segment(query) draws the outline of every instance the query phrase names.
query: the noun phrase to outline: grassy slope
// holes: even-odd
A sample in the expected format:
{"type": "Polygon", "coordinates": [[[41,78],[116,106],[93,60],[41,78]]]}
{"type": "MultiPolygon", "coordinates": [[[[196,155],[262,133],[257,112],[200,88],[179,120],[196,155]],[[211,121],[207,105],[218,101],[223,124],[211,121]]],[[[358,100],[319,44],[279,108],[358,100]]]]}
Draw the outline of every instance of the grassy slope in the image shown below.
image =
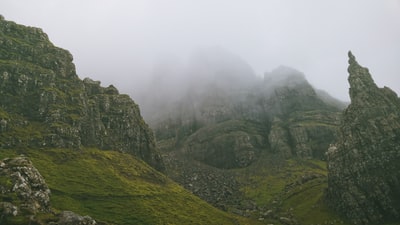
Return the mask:
{"type": "Polygon", "coordinates": [[[324,201],[324,192],[327,186],[326,177],[327,173],[326,168],[326,163],[318,160],[305,160],[295,159],[287,160],[277,159],[270,155],[263,155],[262,159],[245,169],[241,169],[236,171],[238,178],[246,197],[256,202],[258,206],[268,210],[272,210],[278,217],[290,217],[295,219],[300,224],[345,224],[336,213],[329,209],[327,205],[324,201]],[[304,182],[303,177],[314,175],[314,178],[304,182]]]}
{"type": "MultiPolygon", "coordinates": [[[[29,157],[44,177],[52,191],[51,202],[53,207],[59,210],[70,210],[83,215],[89,215],[100,221],[112,224],[237,224],[255,224],[254,222],[219,211],[193,195],[144,163],[127,154],[111,151],[101,151],[94,149],[87,149],[79,151],[51,149],[49,150],[25,150],[18,153],[23,153],[29,157]]],[[[15,155],[15,152],[0,150],[0,158],[15,155]]]]}

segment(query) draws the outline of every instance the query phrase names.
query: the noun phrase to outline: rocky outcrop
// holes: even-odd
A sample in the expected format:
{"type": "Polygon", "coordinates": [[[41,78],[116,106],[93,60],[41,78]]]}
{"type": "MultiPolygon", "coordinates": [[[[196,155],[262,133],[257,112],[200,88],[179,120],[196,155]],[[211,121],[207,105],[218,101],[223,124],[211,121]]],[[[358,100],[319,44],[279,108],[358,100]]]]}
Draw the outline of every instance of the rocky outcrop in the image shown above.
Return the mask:
{"type": "Polygon", "coordinates": [[[138,105],[126,95],[121,95],[114,86],[101,87],[100,82],[89,79],[82,80],[77,76],[72,56],[69,52],[53,45],[41,29],[23,26],[1,19],[0,24],[0,91],[0,148],[30,147],[35,148],[51,147],[79,149],[83,146],[97,147],[101,149],[117,150],[134,154],[159,170],[163,170],[163,165],[160,155],[156,150],[153,134],[141,116],[138,105]]]}
{"type": "MultiPolygon", "coordinates": [[[[0,194],[1,198],[0,207],[0,211],[1,215],[0,220],[1,223],[12,223],[9,217],[18,217],[29,220],[31,223],[36,224],[35,214],[42,213],[54,214],[50,206],[50,191],[44,179],[29,159],[24,156],[19,156],[21,157],[9,158],[0,161],[0,194]]],[[[67,211],[53,217],[58,218],[58,222],[49,222],[49,224],[58,225],[93,225],[97,222],[88,216],[83,217],[71,212],[67,211]]]]}
{"type": "Polygon", "coordinates": [[[339,131],[338,141],[330,147],[327,153],[328,157],[328,195],[333,207],[347,217],[355,224],[381,224],[385,221],[399,221],[400,215],[400,116],[400,101],[396,94],[389,87],[379,88],[374,82],[367,68],[360,66],[353,55],[349,51],[349,65],[348,69],[349,75],[351,105],[344,111],[339,131]]]}
{"type": "Polygon", "coordinates": [[[295,157],[309,159],[307,158],[325,159],[325,150],[334,139],[335,141],[335,135],[339,120],[340,113],[336,112],[321,110],[312,110],[314,111],[298,112],[294,112],[287,118],[283,118],[275,117],[272,123],[271,129],[268,138],[271,150],[274,153],[280,154],[286,158],[295,157]]]}
{"type": "Polygon", "coordinates": [[[97,224],[95,220],[94,220],[89,216],[82,216],[78,215],[73,212],[69,211],[63,211],[58,215],[59,219],[57,222],[52,222],[48,224],[51,225],[95,225],[97,224]]]}
{"type": "Polygon", "coordinates": [[[2,202],[4,213],[8,214],[6,209],[14,208],[15,210],[8,211],[14,216],[18,215],[22,211],[26,211],[32,214],[35,214],[40,211],[49,211],[50,199],[50,191],[43,178],[38,171],[26,157],[17,157],[12,159],[8,158],[0,161],[0,169],[1,181],[0,188],[2,197],[4,202],[2,202]],[[11,204],[20,202],[20,204],[11,206],[11,204]]]}

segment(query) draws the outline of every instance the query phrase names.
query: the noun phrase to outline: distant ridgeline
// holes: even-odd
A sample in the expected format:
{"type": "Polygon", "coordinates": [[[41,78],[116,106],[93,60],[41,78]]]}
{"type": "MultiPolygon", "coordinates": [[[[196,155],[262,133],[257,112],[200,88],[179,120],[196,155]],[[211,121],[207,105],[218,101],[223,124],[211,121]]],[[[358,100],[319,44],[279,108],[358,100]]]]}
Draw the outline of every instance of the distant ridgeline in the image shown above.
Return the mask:
{"type": "Polygon", "coordinates": [[[83,146],[90,146],[102,149],[117,150],[134,154],[159,170],[163,170],[163,164],[160,154],[156,151],[154,138],[152,132],[142,118],[138,106],[129,96],[119,94],[117,89],[111,85],[107,88],[101,87],[99,82],[87,78],[82,81],[76,74],[72,56],[69,52],[53,45],[49,40],[47,35],[40,28],[27,27],[5,20],[1,16],[0,21],[0,148],[5,149],[29,147],[30,148],[45,148],[50,147],[78,149],[83,146]]]}
{"type": "MultiPolygon", "coordinates": [[[[264,80],[252,75],[250,70],[241,69],[246,67],[242,66],[239,71],[225,72],[233,69],[229,65],[221,65],[207,66],[214,63],[198,61],[203,66],[194,66],[193,73],[202,68],[202,72],[209,75],[199,76],[199,85],[188,88],[183,85],[179,88],[188,90],[162,110],[150,109],[152,105],[141,104],[142,109],[147,112],[155,112],[144,115],[155,132],[161,150],[168,152],[176,149],[178,155],[185,155],[196,160],[214,167],[227,169],[247,167],[259,158],[259,155],[263,152],[279,155],[283,158],[324,159],[326,150],[334,140],[341,109],[340,102],[332,98],[322,98],[319,93],[310,85],[301,72],[283,66],[265,75],[264,80]],[[244,78],[248,82],[241,82],[244,78]]],[[[167,73],[164,78],[159,80],[150,86],[146,95],[148,103],[159,102],[167,102],[169,93],[159,94],[163,89],[170,90],[173,86],[169,88],[165,86],[171,83],[167,73]],[[160,96],[150,99],[156,91],[160,96]]],[[[230,63],[237,66],[245,63],[239,60],[230,63]]],[[[224,59],[216,59],[215,65],[224,59]]]]}
{"type": "Polygon", "coordinates": [[[389,87],[379,88],[374,82],[367,68],[360,66],[353,55],[349,51],[349,65],[348,70],[349,76],[351,103],[344,112],[339,129],[339,135],[337,143],[330,147],[328,153],[328,194],[333,206],[355,224],[381,224],[385,222],[398,222],[400,218],[400,101],[396,94],[389,87]]]}

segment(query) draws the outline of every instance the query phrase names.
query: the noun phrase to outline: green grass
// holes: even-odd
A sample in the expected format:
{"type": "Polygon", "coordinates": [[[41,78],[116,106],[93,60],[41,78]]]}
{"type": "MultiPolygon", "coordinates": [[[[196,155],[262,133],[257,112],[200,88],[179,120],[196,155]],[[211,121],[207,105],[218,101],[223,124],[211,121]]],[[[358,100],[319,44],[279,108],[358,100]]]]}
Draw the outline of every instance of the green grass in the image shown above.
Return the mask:
{"type": "Polygon", "coordinates": [[[267,209],[273,209],[280,216],[292,215],[300,224],[345,224],[338,215],[329,208],[326,203],[324,197],[324,193],[327,186],[327,177],[326,162],[317,160],[288,159],[290,160],[279,159],[269,154],[263,154],[260,160],[245,169],[240,169],[236,170],[237,178],[246,197],[247,198],[256,202],[258,206],[267,209]],[[316,176],[315,178],[302,183],[302,177],[308,175],[312,174],[316,176]]]}
{"type": "MultiPolygon", "coordinates": [[[[22,152],[29,157],[45,179],[52,192],[51,199],[52,206],[58,210],[70,210],[82,215],[89,215],[99,221],[112,224],[237,224],[255,224],[256,221],[240,218],[216,209],[193,195],[144,163],[130,155],[113,151],[102,151],[94,149],[86,149],[79,151],[63,149],[47,149],[43,150],[26,150],[22,152]]],[[[0,158],[8,157],[19,154],[13,151],[0,150],[0,158]]]]}
{"type": "Polygon", "coordinates": [[[337,224],[334,222],[341,223],[341,218],[326,206],[324,199],[324,191],[327,187],[326,178],[317,178],[294,188],[285,194],[283,204],[283,209],[287,210],[291,210],[298,220],[305,224],[328,224],[332,223],[337,224]]]}
{"type": "Polygon", "coordinates": [[[286,185],[294,182],[307,172],[310,173],[314,173],[322,175],[326,175],[326,171],[325,166],[322,161],[314,160],[298,160],[294,159],[288,160],[273,158],[267,158],[271,155],[264,153],[261,157],[261,159],[251,165],[250,167],[243,169],[237,171],[239,182],[242,183],[242,190],[248,198],[253,199],[260,206],[267,206],[279,196],[280,196],[286,185]]]}

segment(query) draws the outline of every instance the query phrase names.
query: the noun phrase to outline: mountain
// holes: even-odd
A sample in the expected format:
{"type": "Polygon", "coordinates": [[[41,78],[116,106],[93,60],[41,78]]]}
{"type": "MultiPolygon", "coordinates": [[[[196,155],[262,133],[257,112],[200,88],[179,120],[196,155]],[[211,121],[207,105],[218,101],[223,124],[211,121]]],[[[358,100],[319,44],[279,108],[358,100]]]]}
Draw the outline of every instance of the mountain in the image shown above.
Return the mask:
{"type": "Polygon", "coordinates": [[[23,26],[1,19],[0,24],[0,41],[1,45],[0,60],[0,117],[2,128],[0,135],[0,148],[7,149],[26,147],[37,148],[51,147],[79,149],[83,146],[97,147],[101,149],[110,149],[128,152],[144,160],[155,168],[162,170],[163,166],[162,159],[156,149],[153,134],[141,116],[138,105],[127,96],[119,94],[117,89],[111,85],[105,88],[100,86],[100,82],[87,78],[82,80],[77,76],[72,56],[69,52],[54,46],[43,31],[37,28],[23,26]]]}
{"type": "MultiPolygon", "coordinates": [[[[340,113],[340,109],[324,102],[300,72],[287,67],[280,67],[264,77],[264,81],[255,79],[249,83],[230,89],[225,89],[216,85],[210,85],[189,89],[190,91],[174,104],[171,111],[158,110],[157,119],[150,122],[162,149],[179,149],[181,153],[209,165],[219,168],[237,168],[246,167],[254,161],[262,151],[276,152],[287,157],[313,158],[324,159],[325,151],[333,139],[340,113]]],[[[229,78],[226,83],[230,82],[229,78]]]]}
{"type": "Polygon", "coordinates": [[[395,92],[388,87],[378,88],[374,82],[367,68],[360,66],[353,55],[349,51],[349,76],[351,104],[344,110],[339,129],[338,141],[328,149],[328,194],[334,208],[348,218],[355,224],[381,224],[385,222],[398,222],[400,218],[400,131],[400,100],[395,92]]]}
{"type": "Polygon", "coordinates": [[[143,119],[138,106],[129,96],[120,94],[114,86],[104,87],[89,78],[81,80],[76,73],[71,54],[53,45],[42,30],[17,24],[0,17],[0,224],[241,224],[269,224],[288,225],[311,224],[395,224],[399,219],[399,169],[400,102],[396,94],[388,88],[378,88],[366,68],[360,66],[350,52],[349,78],[351,103],[343,112],[344,104],[311,86],[302,73],[292,68],[281,66],[259,79],[244,60],[221,48],[201,50],[184,66],[166,64],[155,69],[154,82],[144,89],[143,107],[153,132],[143,119]]]}
{"type": "Polygon", "coordinates": [[[100,82],[86,78],[82,80],[77,76],[71,54],[67,51],[53,45],[41,29],[19,25],[0,16],[0,182],[0,224],[94,224],[92,218],[99,224],[260,224],[256,221],[227,213],[213,207],[184,189],[161,173],[165,168],[161,155],[156,147],[153,133],[141,116],[138,105],[127,95],[120,94],[114,86],[101,87],[100,82]]]}
{"type": "Polygon", "coordinates": [[[325,153],[330,143],[334,142],[342,108],[338,107],[333,98],[322,98],[309,83],[301,72],[289,67],[282,66],[266,74],[263,79],[254,75],[243,60],[226,51],[216,57],[214,51],[202,51],[201,57],[194,57],[189,65],[205,65],[203,66],[180,66],[191,69],[171,71],[184,71],[185,82],[173,82],[177,75],[170,76],[167,69],[156,83],[150,83],[145,94],[148,100],[152,99],[155,90],[171,90],[182,91],[181,95],[170,95],[167,91],[157,96],[157,101],[167,103],[151,109],[147,104],[140,104],[150,125],[155,133],[158,147],[162,153],[166,168],[165,174],[202,199],[223,210],[235,214],[265,221],[273,220],[273,224],[305,224],[341,221],[324,203],[323,194],[326,184],[325,153]]]}

